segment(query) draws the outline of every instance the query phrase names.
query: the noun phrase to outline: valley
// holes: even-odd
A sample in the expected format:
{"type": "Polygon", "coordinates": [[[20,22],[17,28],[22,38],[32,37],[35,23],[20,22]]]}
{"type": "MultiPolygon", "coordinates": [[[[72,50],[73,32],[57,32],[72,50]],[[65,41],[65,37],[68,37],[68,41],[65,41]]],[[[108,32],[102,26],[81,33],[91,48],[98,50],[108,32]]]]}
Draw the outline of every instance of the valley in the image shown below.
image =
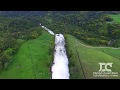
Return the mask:
{"type": "Polygon", "coordinates": [[[0,16],[0,79],[120,79],[120,23],[120,11],[19,11],[1,11],[0,16]],[[116,73],[116,76],[112,75],[108,76],[94,76],[93,73],[103,73],[99,70],[102,67],[101,71],[102,70],[108,73],[116,73]],[[101,62],[104,66],[100,66],[101,62]],[[107,70],[111,71],[113,72],[108,72],[107,70]],[[111,63],[111,65],[107,65],[111,63]]]}

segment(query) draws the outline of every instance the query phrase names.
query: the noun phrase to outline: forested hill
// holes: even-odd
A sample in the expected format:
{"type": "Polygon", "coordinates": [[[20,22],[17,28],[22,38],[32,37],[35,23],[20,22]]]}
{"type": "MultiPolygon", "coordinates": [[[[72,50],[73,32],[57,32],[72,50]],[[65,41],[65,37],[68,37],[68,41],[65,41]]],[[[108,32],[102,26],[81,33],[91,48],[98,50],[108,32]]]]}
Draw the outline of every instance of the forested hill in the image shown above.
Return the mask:
{"type": "Polygon", "coordinates": [[[109,15],[119,15],[120,13],[120,11],[1,11],[0,14],[0,16],[5,17],[13,17],[11,18],[18,17],[22,17],[22,19],[27,20],[31,20],[29,21],[36,23],[34,24],[39,25],[39,23],[41,23],[51,29],[56,33],[70,34],[75,36],[77,38],[84,41],[86,43],[93,45],[100,45],[111,46],[118,47],[120,46],[119,41],[120,43],[120,32],[119,27],[120,29],[120,23],[115,22],[113,18],[109,15]]]}
{"type": "MultiPolygon", "coordinates": [[[[63,11],[55,11],[53,12],[48,12],[45,16],[43,22],[42,20],[42,24],[43,24],[54,31],[56,33],[70,34],[75,36],[77,38],[84,41],[86,43],[93,45],[98,45],[119,47],[120,45],[120,23],[116,22],[113,17],[110,16],[112,15],[116,15],[116,16],[120,14],[120,12],[118,11],[67,11],[69,12],[63,11]]],[[[119,17],[118,18],[119,20],[119,17]]]]}
{"type": "Polygon", "coordinates": [[[5,63],[8,62],[12,56],[16,54],[23,43],[27,41],[27,40],[34,39],[38,37],[42,34],[43,29],[40,27],[39,23],[40,23],[53,31],[53,32],[58,33],[69,34],[74,36],[78,39],[88,44],[93,45],[107,46],[120,47],[120,12],[118,11],[0,11],[0,69],[8,65],[5,63]]]}
{"type": "Polygon", "coordinates": [[[5,16],[20,16],[20,15],[24,16],[28,15],[33,16],[31,15],[37,16],[41,16],[50,15],[54,15],[52,16],[57,15],[62,15],[75,14],[80,14],[80,15],[84,14],[88,15],[86,14],[91,15],[93,15],[94,18],[94,15],[98,14],[96,15],[106,13],[112,14],[116,14],[120,13],[120,11],[0,11],[0,15],[5,16]]]}
{"type": "Polygon", "coordinates": [[[14,17],[17,16],[43,16],[47,14],[47,11],[0,11],[0,16],[14,17]]]}

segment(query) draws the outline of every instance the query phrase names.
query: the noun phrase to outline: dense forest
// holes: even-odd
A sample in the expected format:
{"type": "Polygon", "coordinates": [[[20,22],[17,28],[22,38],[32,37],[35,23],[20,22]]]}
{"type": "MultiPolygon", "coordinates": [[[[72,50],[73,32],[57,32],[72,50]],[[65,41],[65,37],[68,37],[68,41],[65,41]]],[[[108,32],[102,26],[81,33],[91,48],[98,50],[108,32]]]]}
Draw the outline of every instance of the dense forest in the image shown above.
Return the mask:
{"type": "Polygon", "coordinates": [[[108,46],[119,47],[120,45],[120,23],[113,23],[113,18],[112,18],[108,15],[116,15],[120,13],[119,11],[0,11],[0,69],[5,68],[6,68],[11,59],[10,60],[11,56],[16,54],[22,44],[23,43],[27,40],[37,38],[41,33],[43,29],[40,27],[39,23],[41,23],[56,33],[59,33],[68,34],[72,35],[88,44],[93,45],[99,45],[108,46]]]}
{"type": "Polygon", "coordinates": [[[49,12],[44,18],[44,19],[42,23],[55,32],[58,33],[68,34],[73,35],[77,38],[84,41],[84,42],[89,44],[92,45],[97,45],[119,47],[120,45],[120,27],[120,23],[117,23],[113,22],[113,18],[110,17],[110,15],[116,15],[120,13],[119,11],[78,11],[74,11],[68,12],[63,11],[59,12],[49,12]]]}
{"type": "Polygon", "coordinates": [[[39,26],[38,22],[39,21],[34,18],[36,17],[28,17],[24,16],[26,17],[21,16],[17,17],[12,17],[0,16],[0,69],[5,68],[7,68],[8,65],[11,61],[12,63],[11,58],[12,56],[16,54],[22,44],[23,43],[28,40],[37,38],[41,33],[43,29],[39,26]]]}

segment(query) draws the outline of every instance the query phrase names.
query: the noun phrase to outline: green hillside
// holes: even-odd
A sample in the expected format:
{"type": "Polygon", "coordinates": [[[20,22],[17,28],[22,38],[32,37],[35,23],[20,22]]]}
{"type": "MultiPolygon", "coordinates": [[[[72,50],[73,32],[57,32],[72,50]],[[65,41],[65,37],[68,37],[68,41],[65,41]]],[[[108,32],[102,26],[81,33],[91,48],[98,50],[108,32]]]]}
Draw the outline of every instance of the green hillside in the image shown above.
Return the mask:
{"type": "Polygon", "coordinates": [[[72,79],[95,78],[94,76],[93,78],[93,72],[97,72],[100,68],[99,64],[100,62],[109,63],[113,63],[113,67],[110,69],[114,72],[118,72],[120,75],[120,18],[120,12],[118,11],[0,11],[0,79],[10,79],[8,78],[15,79],[49,79],[51,78],[51,74],[50,69],[53,61],[54,49],[54,36],[53,36],[48,33],[41,27],[40,28],[40,24],[46,27],[51,30],[55,33],[60,33],[64,35],[65,36],[66,48],[69,60],[70,78],[72,79]],[[119,49],[114,49],[117,48],[119,49]]]}
{"type": "Polygon", "coordinates": [[[113,15],[109,15],[112,19],[113,17],[113,22],[120,23],[120,14],[114,14],[113,15]]]}
{"type": "Polygon", "coordinates": [[[46,32],[43,32],[42,35],[40,35],[37,39],[29,40],[24,43],[23,44],[16,55],[12,57],[12,61],[8,68],[4,69],[1,71],[0,72],[0,78],[3,79],[3,78],[8,79],[6,78],[11,79],[9,78],[14,79],[38,79],[36,78],[41,79],[50,79],[51,76],[50,69],[52,61],[52,54],[51,47],[55,47],[53,46],[51,46],[51,42],[55,41],[53,39],[54,36],[51,35],[46,32]]]}
{"type": "MultiPolygon", "coordinates": [[[[120,75],[120,49],[100,48],[92,48],[86,47],[82,45],[78,42],[75,41],[78,40],[74,37],[70,35],[66,35],[66,41],[67,45],[66,45],[68,52],[69,61],[70,65],[69,66],[71,79],[82,79],[84,78],[91,79],[96,77],[93,77],[93,72],[95,72],[99,71],[100,65],[99,67],[99,63],[103,62],[106,63],[113,63],[113,65],[111,69],[114,72],[118,72],[120,75]]],[[[118,77],[116,78],[120,78],[120,76],[118,77]]],[[[113,78],[112,76],[111,78],[113,78]]]]}

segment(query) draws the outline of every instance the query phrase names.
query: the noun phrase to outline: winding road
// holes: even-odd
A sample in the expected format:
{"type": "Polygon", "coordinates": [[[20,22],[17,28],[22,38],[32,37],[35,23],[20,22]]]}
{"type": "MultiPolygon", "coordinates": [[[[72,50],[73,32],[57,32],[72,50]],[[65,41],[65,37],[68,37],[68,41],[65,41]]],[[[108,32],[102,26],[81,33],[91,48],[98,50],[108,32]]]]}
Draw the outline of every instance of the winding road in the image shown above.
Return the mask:
{"type": "Polygon", "coordinates": [[[95,47],[89,46],[79,42],[80,41],[75,40],[76,42],[85,47],[90,48],[107,48],[116,49],[120,49],[120,46],[119,48],[109,47],[95,47]]]}

